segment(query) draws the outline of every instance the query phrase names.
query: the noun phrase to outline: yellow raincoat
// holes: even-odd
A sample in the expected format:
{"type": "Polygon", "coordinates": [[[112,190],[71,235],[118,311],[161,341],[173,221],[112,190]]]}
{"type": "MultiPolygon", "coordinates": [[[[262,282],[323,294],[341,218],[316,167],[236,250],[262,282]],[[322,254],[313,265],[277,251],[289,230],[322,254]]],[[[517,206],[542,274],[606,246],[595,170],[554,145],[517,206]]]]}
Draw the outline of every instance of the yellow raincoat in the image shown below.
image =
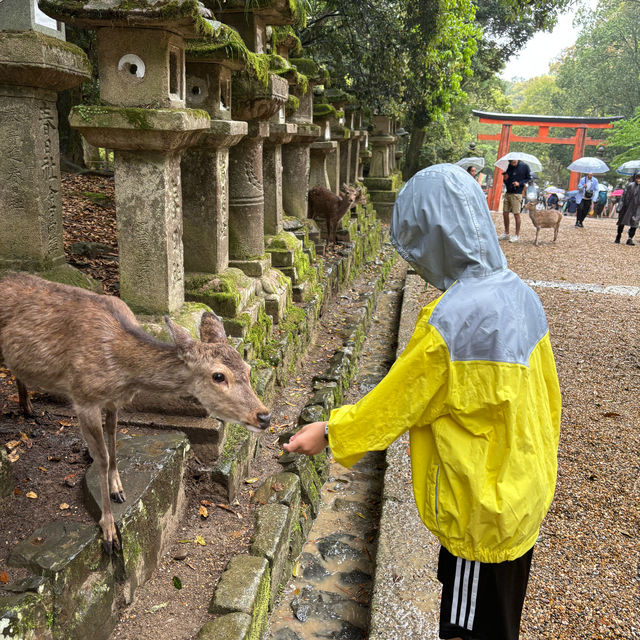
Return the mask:
{"type": "Polygon", "coordinates": [[[561,403],[557,375],[544,312],[535,293],[507,268],[481,189],[463,170],[451,165],[438,165],[417,173],[398,196],[392,221],[391,238],[397,250],[424,278],[447,292],[421,311],[411,340],[385,378],[359,402],[332,411],[329,422],[329,443],[335,459],[349,467],[367,451],[384,449],[409,429],[414,493],[421,519],[455,557],[494,563],[519,558],[534,545],[543,519],[551,503],[555,487],[561,403]]]}

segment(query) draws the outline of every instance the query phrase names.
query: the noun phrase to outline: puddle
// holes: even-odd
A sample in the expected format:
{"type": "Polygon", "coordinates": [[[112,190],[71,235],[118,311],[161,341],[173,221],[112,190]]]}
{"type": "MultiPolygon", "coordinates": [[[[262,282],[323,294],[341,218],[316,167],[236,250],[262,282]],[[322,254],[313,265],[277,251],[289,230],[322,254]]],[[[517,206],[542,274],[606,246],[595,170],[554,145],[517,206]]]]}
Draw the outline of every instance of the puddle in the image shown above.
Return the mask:
{"type": "MultiPolygon", "coordinates": [[[[385,461],[384,451],[368,454],[349,470],[336,463],[330,465],[329,478],[322,490],[322,507],[294,570],[295,577],[289,582],[272,614],[265,640],[308,640],[322,638],[337,640],[363,640],[368,637],[369,605],[373,583],[380,501],[385,461]]],[[[383,377],[395,359],[397,329],[405,270],[404,263],[394,266],[385,290],[380,296],[371,328],[365,341],[358,365],[358,373],[346,397],[346,402],[355,402],[383,377]]]]}

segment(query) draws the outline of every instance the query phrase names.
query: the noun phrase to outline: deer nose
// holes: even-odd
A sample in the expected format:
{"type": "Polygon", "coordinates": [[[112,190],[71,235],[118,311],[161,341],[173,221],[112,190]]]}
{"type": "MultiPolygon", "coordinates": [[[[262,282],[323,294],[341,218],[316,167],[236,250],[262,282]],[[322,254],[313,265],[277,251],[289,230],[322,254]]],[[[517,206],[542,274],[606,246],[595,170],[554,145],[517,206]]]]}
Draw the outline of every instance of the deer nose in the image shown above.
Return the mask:
{"type": "Polygon", "coordinates": [[[266,429],[269,426],[271,418],[271,414],[269,413],[262,413],[257,415],[259,427],[262,429],[266,429]]]}

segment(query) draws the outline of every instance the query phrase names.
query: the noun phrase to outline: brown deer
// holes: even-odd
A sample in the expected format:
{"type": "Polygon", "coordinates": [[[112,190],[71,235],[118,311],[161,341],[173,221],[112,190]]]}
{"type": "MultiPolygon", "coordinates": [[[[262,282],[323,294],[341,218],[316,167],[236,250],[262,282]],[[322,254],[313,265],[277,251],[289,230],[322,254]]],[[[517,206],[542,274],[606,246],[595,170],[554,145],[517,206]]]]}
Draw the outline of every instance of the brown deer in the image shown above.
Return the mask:
{"type": "Polygon", "coordinates": [[[328,241],[332,243],[336,243],[337,228],[340,221],[348,210],[356,203],[361,201],[362,197],[360,189],[343,184],[339,197],[329,189],[319,185],[315,186],[310,190],[308,195],[309,213],[309,218],[314,219],[322,219],[326,220],[328,241]]]}
{"type": "Polygon", "coordinates": [[[536,202],[531,202],[525,205],[529,212],[529,216],[536,229],[536,235],[534,243],[538,247],[538,235],[541,228],[554,228],[554,233],[553,242],[555,242],[557,238],[560,224],[562,220],[563,216],[561,212],[557,210],[541,209],[536,209],[536,202]]]}
{"type": "Polygon", "coordinates": [[[99,474],[101,495],[101,526],[104,548],[109,554],[120,546],[109,499],[124,503],[125,495],[116,464],[116,433],[118,408],[130,402],[136,392],[145,391],[193,395],[214,416],[222,420],[237,422],[256,432],[266,429],[270,422],[270,414],[250,386],[249,367],[227,340],[222,323],[211,312],[203,315],[200,331],[204,342],[195,341],[186,330],[165,317],[173,344],[163,343],[143,331],[129,307],[118,298],[93,293],[75,287],[49,282],[32,275],[17,273],[0,278],[0,357],[17,378],[21,409],[27,413],[32,411],[25,385],[39,387],[50,392],[67,396],[72,402],[84,437],[99,474]],[[105,427],[107,443],[104,438],[101,413],[106,408],[105,427]]]}

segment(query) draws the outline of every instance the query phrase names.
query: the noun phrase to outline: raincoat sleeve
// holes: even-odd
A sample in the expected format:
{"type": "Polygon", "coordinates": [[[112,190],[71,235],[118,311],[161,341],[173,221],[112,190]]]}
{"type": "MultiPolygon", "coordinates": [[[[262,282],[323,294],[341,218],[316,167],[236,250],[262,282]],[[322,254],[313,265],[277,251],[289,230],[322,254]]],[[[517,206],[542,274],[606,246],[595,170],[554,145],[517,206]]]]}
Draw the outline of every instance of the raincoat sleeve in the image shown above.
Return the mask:
{"type": "Polygon", "coordinates": [[[346,405],[332,412],[329,421],[329,444],[334,457],[340,463],[347,467],[353,465],[368,451],[383,450],[408,429],[429,425],[442,413],[448,384],[449,354],[443,339],[435,328],[427,323],[433,305],[428,305],[420,314],[412,338],[387,374],[376,387],[354,405],[346,405]]]}

